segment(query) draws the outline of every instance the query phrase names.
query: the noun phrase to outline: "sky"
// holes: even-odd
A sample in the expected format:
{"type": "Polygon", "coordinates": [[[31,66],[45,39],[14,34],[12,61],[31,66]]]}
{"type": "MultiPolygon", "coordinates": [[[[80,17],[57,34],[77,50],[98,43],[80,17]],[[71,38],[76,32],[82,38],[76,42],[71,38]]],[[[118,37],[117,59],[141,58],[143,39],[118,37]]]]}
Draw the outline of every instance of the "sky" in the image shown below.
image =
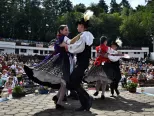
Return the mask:
{"type": "MultiPolygon", "coordinates": [[[[85,6],[88,6],[92,3],[97,3],[100,1],[98,0],[71,0],[71,1],[73,4],[74,5],[81,3],[85,4],[85,6]]],[[[145,3],[146,5],[145,0],[128,0],[132,7],[134,8],[138,6],[139,5],[145,5],[145,3]]],[[[105,0],[108,5],[110,5],[111,0],[105,0]]],[[[118,4],[119,2],[120,4],[121,0],[116,0],[118,4]]]]}

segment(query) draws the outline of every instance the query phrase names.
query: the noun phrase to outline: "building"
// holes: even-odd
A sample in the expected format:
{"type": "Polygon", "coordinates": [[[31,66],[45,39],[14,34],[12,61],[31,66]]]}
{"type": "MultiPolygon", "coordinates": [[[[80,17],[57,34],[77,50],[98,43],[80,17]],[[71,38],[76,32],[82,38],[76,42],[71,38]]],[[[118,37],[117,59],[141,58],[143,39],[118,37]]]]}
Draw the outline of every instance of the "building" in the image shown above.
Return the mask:
{"type": "Polygon", "coordinates": [[[52,46],[51,48],[47,47],[43,47],[43,45],[41,44],[37,44],[33,45],[33,46],[28,43],[22,43],[18,44],[20,43],[17,44],[16,42],[8,42],[0,41],[0,54],[4,53],[11,54],[11,53],[14,54],[30,55],[44,55],[52,53],[54,50],[54,49],[52,46]]]}
{"type": "MultiPolygon", "coordinates": [[[[46,55],[52,53],[54,51],[54,47],[50,47],[50,49],[47,45],[46,47],[41,44],[35,44],[31,45],[28,43],[20,43],[20,44],[16,42],[8,42],[0,41],[0,54],[5,53],[9,54],[13,53],[14,54],[31,55],[46,55]]],[[[132,48],[128,47],[130,48],[128,48],[124,47],[126,48],[122,48],[118,50],[120,52],[124,54],[128,54],[130,57],[137,58],[144,58],[149,55],[149,49],[148,47],[132,48]]],[[[96,52],[95,47],[92,47],[91,57],[94,58],[97,56],[96,52]]]]}
{"type": "MultiPolygon", "coordinates": [[[[130,57],[135,58],[144,58],[148,56],[149,56],[149,48],[148,47],[144,47],[136,48],[124,47],[126,48],[119,48],[121,49],[117,50],[123,54],[128,54],[130,57]]],[[[97,56],[96,51],[93,46],[92,53],[92,57],[96,57],[97,56]]]]}

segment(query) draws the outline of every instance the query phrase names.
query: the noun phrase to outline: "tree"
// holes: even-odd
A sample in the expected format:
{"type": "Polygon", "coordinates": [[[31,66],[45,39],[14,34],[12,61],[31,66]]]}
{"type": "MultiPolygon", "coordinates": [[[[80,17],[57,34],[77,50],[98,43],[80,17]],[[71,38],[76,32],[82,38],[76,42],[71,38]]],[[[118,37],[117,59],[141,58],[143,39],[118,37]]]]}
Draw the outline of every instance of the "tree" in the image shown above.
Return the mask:
{"type": "Polygon", "coordinates": [[[125,7],[129,9],[130,7],[131,9],[130,2],[129,4],[128,0],[122,0],[120,4],[123,9],[125,7]]]}
{"type": "Polygon", "coordinates": [[[127,44],[129,42],[131,46],[139,46],[137,47],[143,46],[147,46],[151,45],[151,40],[150,35],[152,28],[154,24],[153,17],[152,18],[152,13],[148,11],[144,12],[140,11],[141,12],[137,12],[129,16],[124,18],[123,23],[120,27],[121,34],[122,34],[124,39],[127,40],[127,44]]]}
{"type": "Polygon", "coordinates": [[[86,9],[89,9],[93,11],[95,16],[99,16],[99,14],[104,12],[102,8],[98,7],[98,5],[93,3],[86,9]]]}
{"type": "Polygon", "coordinates": [[[104,0],[99,0],[98,6],[103,9],[106,14],[108,11],[108,7],[104,0]]]}
{"type": "Polygon", "coordinates": [[[111,10],[110,8],[110,13],[117,13],[115,12],[120,13],[121,9],[119,4],[117,4],[116,0],[111,0],[110,6],[111,10]]]}
{"type": "Polygon", "coordinates": [[[86,6],[84,4],[80,3],[81,4],[78,4],[74,6],[74,10],[77,12],[82,12],[83,14],[86,10],[86,6]]]}
{"type": "Polygon", "coordinates": [[[59,15],[62,15],[67,12],[71,12],[73,10],[73,6],[71,1],[69,0],[60,0],[59,3],[59,13],[60,11],[59,15]]]}

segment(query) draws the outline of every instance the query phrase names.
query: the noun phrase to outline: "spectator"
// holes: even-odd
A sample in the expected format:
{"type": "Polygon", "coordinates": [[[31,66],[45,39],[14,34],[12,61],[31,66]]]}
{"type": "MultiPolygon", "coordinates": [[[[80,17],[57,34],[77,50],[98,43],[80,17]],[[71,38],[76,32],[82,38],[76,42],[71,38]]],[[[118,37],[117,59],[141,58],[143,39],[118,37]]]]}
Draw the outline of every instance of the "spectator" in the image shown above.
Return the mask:
{"type": "Polygon", "coordinates": [[[2,73],[0,71],[0,89],[2,89],[4,84],[4,82],[2,78],[2,73]]]}
{"type": "Polygon", "coordinates": [[[4,69],[2,75],[2,79],[6,81],[8,77],[7,70],[4,69]]]}
{"type": "Polygon", "coordinates": [[[153,80],[154,78],[152,70],[147,76],[147,80],[153,80]]]}
{"type": "Polygon", "coordinates": [[[127,81],[126,76],[122,73],[121,72],[122,78],[121,79],[121,83],[123,88],[127,85],[127,81]]]}
{"type": "Polygon", "coordinates": [[[11,77],[10,76],[7,82],[6,81],[4,88],[9,89],[11,88],[12,90],[15,86],[15,85],[13,81],[13,78],[11,77]]]}

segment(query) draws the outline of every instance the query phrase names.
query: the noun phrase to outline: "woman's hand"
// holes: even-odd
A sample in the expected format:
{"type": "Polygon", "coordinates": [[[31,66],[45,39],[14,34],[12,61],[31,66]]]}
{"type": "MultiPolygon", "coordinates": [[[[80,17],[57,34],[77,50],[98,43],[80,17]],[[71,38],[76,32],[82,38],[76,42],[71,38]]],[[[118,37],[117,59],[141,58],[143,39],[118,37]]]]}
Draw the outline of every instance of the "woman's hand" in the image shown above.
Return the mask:
{"type": "Polygon", "coordinates": [[[60,44],[60,47],[66,47],[68,45],[64,42],[60,44]]]}

